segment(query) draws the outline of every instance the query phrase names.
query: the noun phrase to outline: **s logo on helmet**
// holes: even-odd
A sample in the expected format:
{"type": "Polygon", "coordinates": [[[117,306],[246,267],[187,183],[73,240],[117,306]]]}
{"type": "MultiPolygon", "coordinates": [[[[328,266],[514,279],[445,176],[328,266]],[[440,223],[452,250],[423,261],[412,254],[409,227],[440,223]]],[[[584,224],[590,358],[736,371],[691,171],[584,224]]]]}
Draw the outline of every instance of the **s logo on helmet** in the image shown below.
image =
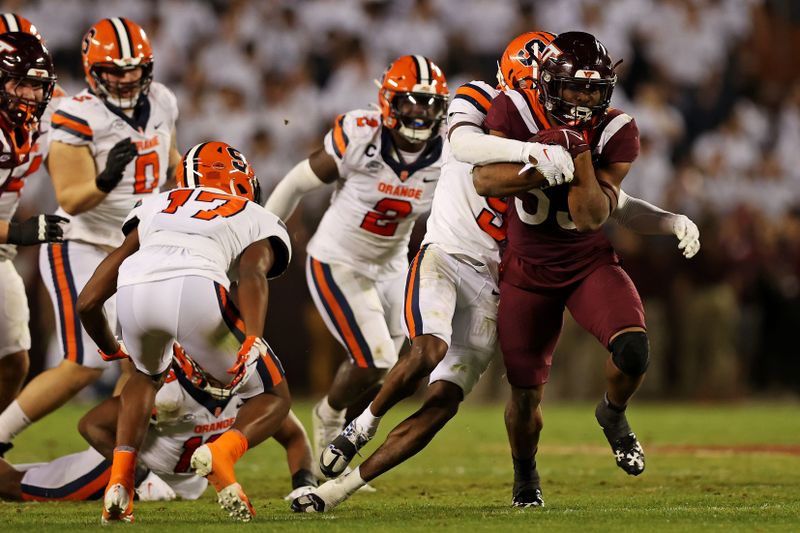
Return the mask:
{"type": "Polygon", "coordinates": [[[524,47],[518,51],[514,59],[520,62],[524,67],[535,67],[537,63],[537,59],[543,52],[546,48],[546,44],[542,41],[538,39],[533,39],[525,43],[524,47]]]}
{"type": "Polygon", "coordinates": [[[96,29],[93,27],[88,31],[83,40],[82,45],[82,49],[81,47],[82,54],[86,54],[88,52],[91,41],[93,40],[96,34],[96,29]]]}

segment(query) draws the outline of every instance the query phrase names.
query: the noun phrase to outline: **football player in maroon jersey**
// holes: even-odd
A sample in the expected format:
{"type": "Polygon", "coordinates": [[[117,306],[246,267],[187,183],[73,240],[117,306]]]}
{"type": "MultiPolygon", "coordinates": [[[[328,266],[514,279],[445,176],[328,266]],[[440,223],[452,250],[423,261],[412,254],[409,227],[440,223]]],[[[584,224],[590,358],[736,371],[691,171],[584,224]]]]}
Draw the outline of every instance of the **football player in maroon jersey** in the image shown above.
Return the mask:
{"type": "Polygon", "coordinates": [[[514,498],[542,506],[540,483],[535,459],[542,423],[540,403],[567,308],[581,326],[594,335],[611,352],[606,364],[607,392],[596,408],[596,416],[612,448],[617,465],[630,475],[641,475],[645,467],[643,450],[624,415],[629,400],[642,382],[649,360],[649,347],[641,299],[601,228],[617,205],[621,183],[639,152],[638,128],[632,117],[609,106],[617,76],[606,48],[589,33],[569,32],[560,34],[543,53],[537,88],[502,93],[494,101],[484,124],[493,134],[525,141],[538,132],[536,141],[557,143],[569,149],[576,164],[572,183],[546,188],[536,170],[521,171],[522,164],[499,163],[476,168],[473,176],[477,191],[484,196],[514,196],[508,219],[508,244],[502,259],[498,325],[500,341],[512,393],[505,415],[515,470],[514,498]]]}

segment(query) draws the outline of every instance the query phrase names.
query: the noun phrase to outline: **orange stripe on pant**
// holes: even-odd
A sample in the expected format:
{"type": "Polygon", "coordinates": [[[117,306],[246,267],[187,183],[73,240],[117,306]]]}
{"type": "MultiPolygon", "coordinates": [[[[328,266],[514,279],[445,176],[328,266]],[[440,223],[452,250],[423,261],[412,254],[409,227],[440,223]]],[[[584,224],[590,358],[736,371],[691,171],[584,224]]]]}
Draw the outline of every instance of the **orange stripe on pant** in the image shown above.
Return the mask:
{"type": "Polygon", "coordinates": [[[63,314],[63,329],[62,334],[66,339],[66,348],[65,358],[73,362],[77,362],[78,355],[77,336],[81,333],[75,330],[75,311],[64,264],[63,249],[63,244],[52,244],[51,248],[53,261],[52,268],[55,275],[56,290],[61,296],[61,307],[58,311],[63,314]]]}
{"type": "Polygon", "coordinates": [[[369,365],[341,308],[333,294],[322,269],[322,263],[311,257],[313,275],[320,289],[321,295],[331,310],[335,321],[339,327],[344,341],[359,367],[364,368],[370,367],[369,365]]]}
{"type": "Polygon", "coordinates": [[[414,320],[413,311],[414,283],[419,265],[420,253],[418,252],[411,265],[407,286],[404,310],[409,332],[409,337],[412,339],[418,335],[418,327],[414,320]]]}
{"type": "Polygon", "coordinates": [[[273,386],[277,386],[283,379],[282,375],[277,366],[268,353],[267,355],[261,356],[267,368],[271,378],[273,386]]]}
{"type": "Polygon", "coordinates": [[[25,493],[21,493],[24,501],[85,501],[94,494],[103,489],[109,482],[111,471],[110,466],[93,480],[75,491],[65,496],[54,498],[48,498],[25,493]]]}

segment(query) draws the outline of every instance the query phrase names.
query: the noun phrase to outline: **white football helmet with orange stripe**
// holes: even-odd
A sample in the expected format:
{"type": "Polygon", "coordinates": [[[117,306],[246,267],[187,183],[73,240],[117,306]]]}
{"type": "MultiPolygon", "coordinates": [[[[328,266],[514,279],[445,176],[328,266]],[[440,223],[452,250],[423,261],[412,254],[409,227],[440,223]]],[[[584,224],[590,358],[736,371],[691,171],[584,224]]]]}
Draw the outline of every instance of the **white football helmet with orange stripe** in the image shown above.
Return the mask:
{"type": "Polygon", "coordinates": [[[251,166],[240,152],[226,143],[218,141],[212,141],[195,145],[184,156],[176,172],[176,179],[178,186],[191,188],[202,187],[211,187],[260,203],[260,185],[251,166]]]}
{"type": "Polygon", "coordinates": [[[429,59],[420,55],[407,55],[397,59],[387,68],[380,82],[376,81],[379,87],[379,104],[384,125],[390,129],[396,129],[398,133],[413,143],[423,142],[437,135],[446,110],[449,91],[445,77],[441,69],[429,59]]]}
{"type": "Polygon", "coordinates": [[[125,18],[115,17],[101,20],[91,27],[84,37],[81,50],[86,81],[91,89],[97,96],[122,109],[130,109],[135,107],[141,95],[146,95],[153,77],[153,52],[147,35],[139,25],[125,18]]]}

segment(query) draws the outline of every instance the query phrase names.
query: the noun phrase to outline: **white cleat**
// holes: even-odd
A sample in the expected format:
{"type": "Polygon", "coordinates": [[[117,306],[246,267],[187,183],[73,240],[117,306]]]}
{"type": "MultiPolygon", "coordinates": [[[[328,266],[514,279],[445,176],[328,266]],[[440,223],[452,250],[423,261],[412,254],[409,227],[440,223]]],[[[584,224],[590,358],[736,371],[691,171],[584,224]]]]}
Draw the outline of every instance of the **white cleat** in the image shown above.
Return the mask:
{"type": "Polygon", "coordinates": [[[108,487],[105,493],[103,503],[103,509],[101,517],[101,524],[106,525],[112,522],[127,522],[129,523],[134,521],[133,510],[133,499],[126,488],[121,484],[117,483],[108,487]]]}
{"type": "Polygon", "coordinates": [[[294,512],[317,513],[329,512],[347,499],[366,484],[360,477],[357,471],[351,474],[328,481],[307,494],[294,499],[291,504],[291,508],[294,512]]]}
{"type": "Polygon", "coordinates": [[[326,397],[316,404],[312,410],[312,430],[313,438],[314,454],[317,458],[342,430],[344,426],[346,412],[343,410],[339,417],[327,418],[323,417],[320,413],[320,408],[323,402],[328,401],[326,397]]]}
{"type": "Polygon", "coordinates": [[[228,512],[229,516],[237,520],[244,522],[248,522],[255,516],[256,512],[242,488],[238,483],[233,483],[218,493],[218,502],[223,509],[228,512]]]}
{"type": "Polygon", "coordinates": [[[151,471],[140,484],[136,487],[135,491],[138,496],[140,501],[171,501],[176,499],[176,494],[172,488],[162,479],[157,475],[151,471]]]}
{"type": "Polygon", "coordinates": [[[341,475],[361,449],[372,439],[371,435],[357,424],[357,418],[348,424],[342,432],[337,435],[323,450],[320,456],[319,465],[321,471],[327,478],[335,478],[341,475]]]}
{"type": "Polygon", "coordinates": [[[190,463],[191,469],[195,471],[198,476],[205,477],[211,473],[212,469],[212,455],[211,451],[207,445],[203,445],[196,449],[191,458],[190,463]]]}

